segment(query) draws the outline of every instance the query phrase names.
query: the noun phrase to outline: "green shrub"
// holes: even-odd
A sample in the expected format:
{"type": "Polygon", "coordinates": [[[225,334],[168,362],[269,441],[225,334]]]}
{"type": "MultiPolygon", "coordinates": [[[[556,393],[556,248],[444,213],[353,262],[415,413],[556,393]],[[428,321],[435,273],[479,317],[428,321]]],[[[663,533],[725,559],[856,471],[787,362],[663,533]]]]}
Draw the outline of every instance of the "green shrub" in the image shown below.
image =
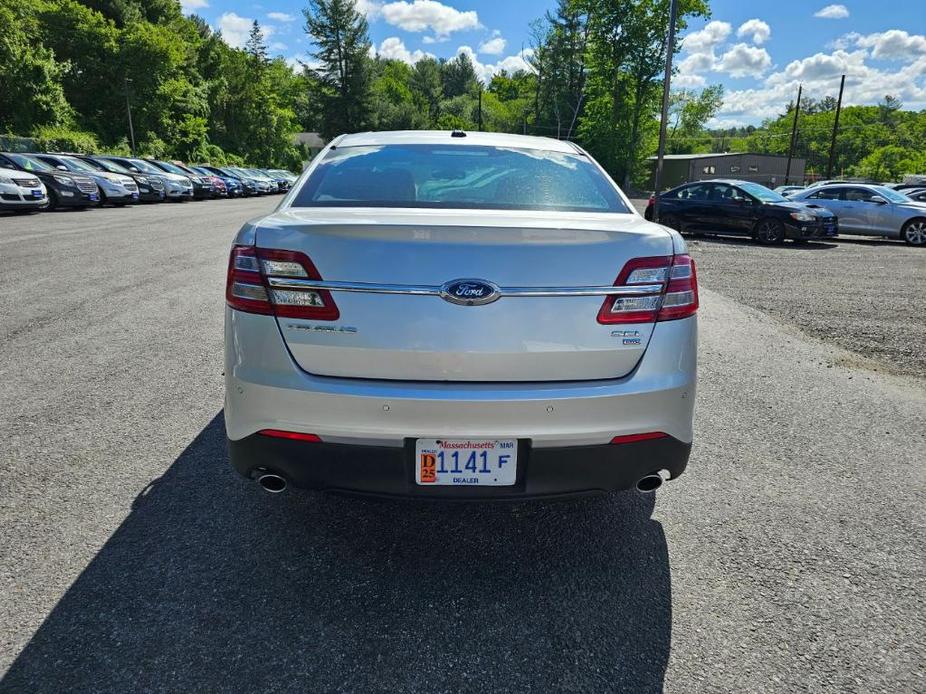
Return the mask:
{"type": "Polygon", "coordinates": [[[100,144],[95,134],[88,132],[77,131],[55,126],[48,126],[36,129],[32,136],[35,142],[35,147],[40,151],[59,151],[92,154],[100,151],[100,144]]]}

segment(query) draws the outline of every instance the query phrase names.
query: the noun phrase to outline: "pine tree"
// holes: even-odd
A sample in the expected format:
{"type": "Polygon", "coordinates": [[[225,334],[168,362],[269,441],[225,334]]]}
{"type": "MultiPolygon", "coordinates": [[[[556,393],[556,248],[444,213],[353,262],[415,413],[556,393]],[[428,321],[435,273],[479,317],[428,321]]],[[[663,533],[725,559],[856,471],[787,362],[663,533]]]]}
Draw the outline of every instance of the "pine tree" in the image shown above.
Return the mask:
{"type": "Polygon", "coordinates": [[[257,62],[261,65],[266,65],[269,61],[268,52],[262,29],[257,20],[254,20],[245,47],[246,52],[257,62]]]}
{"type": "Polygon", "coordinates": [[[305,30],[312,38],[318,49],[311,55],[321,64],[314,71],[323,87],[324,114],[322,136],[329,138],[340,133],[360,131],[368,127],[370,120],[371,71],[369,54],[371,46],[366,18],[356,10],[353,0],[311,0],[309,6],[303,10],[306,21],[305,30]]]}

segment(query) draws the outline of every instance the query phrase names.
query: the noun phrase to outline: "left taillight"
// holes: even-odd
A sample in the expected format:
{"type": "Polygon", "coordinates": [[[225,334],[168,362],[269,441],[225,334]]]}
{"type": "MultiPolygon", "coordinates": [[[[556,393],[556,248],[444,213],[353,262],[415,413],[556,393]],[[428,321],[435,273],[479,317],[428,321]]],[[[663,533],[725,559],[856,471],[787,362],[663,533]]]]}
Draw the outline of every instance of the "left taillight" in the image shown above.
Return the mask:
{"type": "Polygon", "coordinates": [[[262,249],[251,246],[236,245],[232,249],[229,261],[226,289],[226,301],[230,307],[240,311],[283,317],[319,320],[335,320],[339,318],[339,311],[329,292],[315,288],[270,288],[267,277],[309,280],[322,280],[314,264],[304,253],[271,249],[262,249]]]}

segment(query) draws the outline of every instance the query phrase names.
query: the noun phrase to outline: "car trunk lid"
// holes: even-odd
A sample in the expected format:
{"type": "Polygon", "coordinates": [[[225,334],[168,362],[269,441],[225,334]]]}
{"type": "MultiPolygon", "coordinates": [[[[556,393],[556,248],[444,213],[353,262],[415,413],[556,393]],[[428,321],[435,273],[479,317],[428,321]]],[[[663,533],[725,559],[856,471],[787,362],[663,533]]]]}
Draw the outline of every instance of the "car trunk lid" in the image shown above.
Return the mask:
{"type": "MultiPolygon", "coordinates": [[[[629,373],[641,359],[653,331],[653,321],[602,325],[597,318],[606,297],[600,289],[612,287],[620,270],[633,258],[673,256],[672,238],[665,230],[630,214],[417,210],[342,208],[289,208],[261,221],[256,238],[258,248],[305,253],[324,280],[351,291],[336,288],[329,294],[337,306],[337,319],[321,320],[278,316],[279,329],[295,361],[307,372],[323,376],[430,381],[556,381],[618,378],[629,373]],[[498,289],[502,297],[482,304],[482,292],[498,289]]],[[[269,276],[267,281],[285,292],[286,280],[269,276]]]]}

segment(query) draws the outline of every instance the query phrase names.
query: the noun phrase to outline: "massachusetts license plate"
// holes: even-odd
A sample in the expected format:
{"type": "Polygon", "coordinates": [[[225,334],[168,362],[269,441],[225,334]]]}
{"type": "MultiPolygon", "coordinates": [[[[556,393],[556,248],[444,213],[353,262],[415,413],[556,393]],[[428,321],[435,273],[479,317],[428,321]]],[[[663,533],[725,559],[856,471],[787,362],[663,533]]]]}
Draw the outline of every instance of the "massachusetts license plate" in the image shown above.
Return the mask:
{"type": "Polygon", "coordinates": [[[517,468],[517,443],[515,439],[496,440],[418,439],[416,443],[415,473],[417,485],[457,486],[510,486],[515,484],[517,468]]]}

